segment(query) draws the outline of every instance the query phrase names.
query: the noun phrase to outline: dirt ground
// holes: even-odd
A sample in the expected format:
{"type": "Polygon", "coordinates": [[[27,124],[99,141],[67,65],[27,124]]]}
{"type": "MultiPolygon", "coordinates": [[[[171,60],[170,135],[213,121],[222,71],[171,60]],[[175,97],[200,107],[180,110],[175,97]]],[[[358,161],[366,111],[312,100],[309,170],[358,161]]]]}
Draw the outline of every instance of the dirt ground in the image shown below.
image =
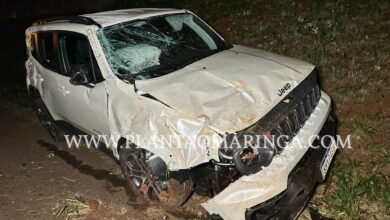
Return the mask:
{"type": "Polygon", "coordinates": [[[53,219],[59,210],[56,206],[65,199],[77,197],[84,201],[92,210],[89,214],[83,215],[81,219],[180,219],[189,218],[204,219],[204,214],[198,204],[203,198],[195,196],[178,212],[167,211],[155,206],[147,206],[143,204],[126,190],[119,166],[113,158],[103,150],[89,149],[68,149],[65,143],[55,143],[42,127],[32,111],[26,109],[16,112],[8,108],[0,107],[0,219],[53,219]]]}

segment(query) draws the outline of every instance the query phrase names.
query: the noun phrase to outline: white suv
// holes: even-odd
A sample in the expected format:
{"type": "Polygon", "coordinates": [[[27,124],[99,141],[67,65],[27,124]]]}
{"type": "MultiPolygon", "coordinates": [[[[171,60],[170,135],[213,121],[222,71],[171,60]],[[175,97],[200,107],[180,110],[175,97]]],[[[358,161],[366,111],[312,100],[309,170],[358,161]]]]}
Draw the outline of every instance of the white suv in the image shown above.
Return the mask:
{"type": "Polygon", "coordinates": [[[93,138],[109,137],[112,142],[106,143],[120,163],[125,178],[131,189],[149,201],[156,202],[165,207],[177,207],[183,204],[192,192],[207,195],[212,198],[201,205],[210,213],[218,215],[225,219],[286,219],[295,218],[303,208],[317,182],[323,181],[335,151],[329,139],[321,144],[312,139],[312,135],[335,135],[335,119],[331,113],[331,99],[318,87],[315,67],[306,62],[257,49],[230,44],[199,18],[188,10],[164,9],[131,9],[41,20],[34,23],[26,32],[28,59],[26,63],[27,73],[27,85],[34,108],[43,125],[56,140],[67,134],[86,134],[93,138]],[[266,141],[266,137],[277,138],[276,142],[266,141]]]}

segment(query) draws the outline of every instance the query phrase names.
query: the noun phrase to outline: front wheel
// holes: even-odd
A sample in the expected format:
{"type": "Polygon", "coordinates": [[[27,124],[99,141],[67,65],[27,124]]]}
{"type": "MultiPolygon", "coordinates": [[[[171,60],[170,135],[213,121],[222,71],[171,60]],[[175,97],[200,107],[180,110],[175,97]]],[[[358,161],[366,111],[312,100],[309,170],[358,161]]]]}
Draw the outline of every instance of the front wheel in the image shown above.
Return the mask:
{"type": "Polygon", "coordinates": [[[146,201],[158,204],[166,208],[176,208],[183,204],[189,197],[192,191],[192,182],[186,172],[170,172],[161,158],[143,149],[138,148],[133,145],[132,147],[121,147],[119,152],[121,168],[126,181],[131,190],[137,195],[142,196],[146,201]]]}

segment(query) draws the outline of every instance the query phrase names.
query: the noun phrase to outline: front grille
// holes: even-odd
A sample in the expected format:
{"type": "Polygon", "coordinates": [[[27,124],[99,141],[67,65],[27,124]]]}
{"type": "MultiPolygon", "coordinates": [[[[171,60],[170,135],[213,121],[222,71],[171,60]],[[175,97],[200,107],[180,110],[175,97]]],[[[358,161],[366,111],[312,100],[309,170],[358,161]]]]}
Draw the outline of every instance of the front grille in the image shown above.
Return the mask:
{"type": "Polygon", "coordinates": [[[276,146],[280,149],[285,147],[286,142],[290,141],[299,131],[304,125],[306,121],[314,110],[318,103],[321,96],[319,87],[316,83],[312,88],[304,97],[301,101],[296,104],[295,106],[289,113],[286,117],[280,118],[280,122],[270,132],[275,138],[280,137],[284,137],[285,141],[276,142],[278,146],[276,146]]]}
{"type": "Polygon", "coordinates": [[[307,120],[318,104],[321,96],[321,92],[317,82],[316,71],[313,71],[296,87],[284,98],[284,100],[288,99],[290,101],[281,101],[276,106],[254,125],[242,131],[243,132],[248,131],[252,131],[258,134],[264,134],[271,135],[274,139],[276,150],[280,153],[286,145],[299,131],[304,125],[307,120]]]}

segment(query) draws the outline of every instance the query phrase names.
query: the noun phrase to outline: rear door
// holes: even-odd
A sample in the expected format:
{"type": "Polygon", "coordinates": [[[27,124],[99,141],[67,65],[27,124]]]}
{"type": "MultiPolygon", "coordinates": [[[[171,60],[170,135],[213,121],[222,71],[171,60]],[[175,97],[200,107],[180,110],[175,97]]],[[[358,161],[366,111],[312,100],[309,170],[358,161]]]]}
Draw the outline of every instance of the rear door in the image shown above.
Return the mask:
{"type": "Polygon", "coordinates": [[[36,71],[37,85],[42,99],[49,111],[55,120],[61,120],[61,117],[58,113],[60,109],[59,104],[61,103],[62,95],[61,89],[58,87],[58,83],[60,75],[60,66],[58,56],[58,49],[56,40],[58,35],[54,32],[39,32],[35,35],[36,47],[36,51],[34,63],[34,71],[36,71]]]}

